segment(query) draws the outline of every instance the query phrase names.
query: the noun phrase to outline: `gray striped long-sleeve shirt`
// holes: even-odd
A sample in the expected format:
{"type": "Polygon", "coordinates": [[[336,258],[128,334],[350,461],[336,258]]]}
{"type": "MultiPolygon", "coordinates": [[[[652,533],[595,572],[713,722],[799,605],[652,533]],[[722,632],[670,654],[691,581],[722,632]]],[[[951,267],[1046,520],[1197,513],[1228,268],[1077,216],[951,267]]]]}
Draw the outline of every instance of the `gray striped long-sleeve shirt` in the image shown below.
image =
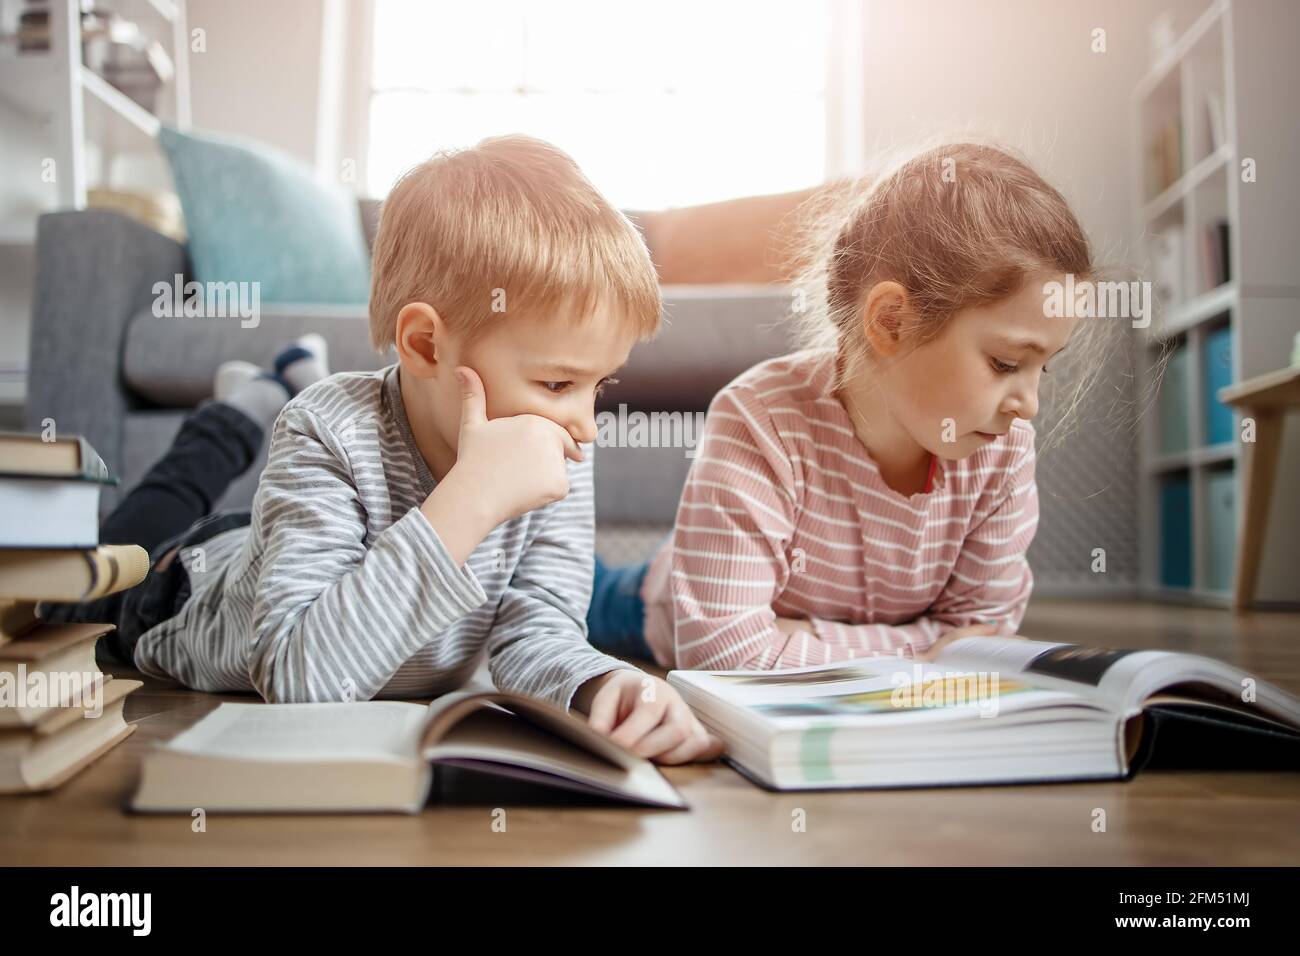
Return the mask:
{"type": "Polygon", "coordinates": [[[436,483],[413,439],[399,389],[399,364],[378,371],[336,374],[307,388],[285,407],[274,424],[268,457],[254,500],[250,527],[228,530],[179,556],[191,578],[192,594],[177,615],[142,634],[133,655],[138,669],[204,691],[257,691],[269,702],[300,702],[433,696],[459,687],[474,672],[484,650],[495,686],[568,706],[576,689],[588,679],[628,665],[589,646],[584,619],[592,587],[594,529],[591,445],[584,445],[585,462],[568,462],[570,492],[566,498],[499,525],[460,567],[419,508],[436,483]]]}

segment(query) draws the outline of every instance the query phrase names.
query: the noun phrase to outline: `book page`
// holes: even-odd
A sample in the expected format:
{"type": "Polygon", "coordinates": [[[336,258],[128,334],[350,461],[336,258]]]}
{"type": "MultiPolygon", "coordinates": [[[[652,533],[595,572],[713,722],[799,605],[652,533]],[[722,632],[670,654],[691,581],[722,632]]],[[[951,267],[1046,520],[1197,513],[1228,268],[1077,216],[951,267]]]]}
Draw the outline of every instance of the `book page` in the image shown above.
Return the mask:
{"type": "Polygon", "coordinates": [[[1188,656],[1162,651],[1143,651],[1006,638],[970,637],[955,641],[939,653],[938,662],[951,666],[1001,672],[1034,686],[1071,691],[1088,697],[1112,710],[1118,711],[1130,709],[1142,685],[1139,675],[1149,675],[1153,666],[1168,665],[1188,656]]]}
{"type": "Polygon", "coordinates": [[[399,701],[371,701],[350,703],[254,704],[225,703],[167,744],[167,748],[205,755],[249,760],[286,761],[412,760],[416,756],[418,740],[426,713],[425,706],[399,701]]]}
{"type": "Polygon", "coordinates": [[[628,776],[628,771],[532,725],[522,718],[498,708],[483,708],[458,721],[437,744],[424,750],[421,756],[430,760],[455,756],[537,768],[578,780],[598,781],[610,788],[622,788],[628,776]]]}
{"type": "Polygon", "coordinates": [[[1077,699],[1076,695],[1042,690],[1027,683],[998,675],[996,680],[983,680],[970,669],[956,668],[942,661],[929,662],[889,657],[871,657],[805,668],[770,671],[673,671],[669,682],[680,687],[695,688],[761,719],[780,723],[813,719],[859,721],[868,717],[873,725],[958,720],[992,715],[1000,710],[1029,710],[1077,699]]]}

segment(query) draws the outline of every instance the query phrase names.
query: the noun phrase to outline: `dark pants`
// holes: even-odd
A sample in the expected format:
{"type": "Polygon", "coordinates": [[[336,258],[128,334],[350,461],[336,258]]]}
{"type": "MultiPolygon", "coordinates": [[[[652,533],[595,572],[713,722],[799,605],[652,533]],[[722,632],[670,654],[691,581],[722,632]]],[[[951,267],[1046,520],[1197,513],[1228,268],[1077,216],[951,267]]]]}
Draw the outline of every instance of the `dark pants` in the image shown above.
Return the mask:
{"type": "Polygon", "coordinates": [[[138,586],[90,602],[42,604],[41,613],[46,620],[58,622],[103,622],[117,625],[96,648],[99,662],[132,664],[135,645],[144,632],[177,614],[190,595],[190,580],[178,556],[164,570],[153,570],[168,551],[195,546],[230,528],[249,525],[251,517],[247,511],[213,512],[213,507],[232,482],[248,469],[260,452],[264,436],[262,427],[231,405],[209,400],[187,416],[168,451],[123,499],[101,525],[99,535],[101,544],[137,544],[149,552],[151,572],[138,586]]]}

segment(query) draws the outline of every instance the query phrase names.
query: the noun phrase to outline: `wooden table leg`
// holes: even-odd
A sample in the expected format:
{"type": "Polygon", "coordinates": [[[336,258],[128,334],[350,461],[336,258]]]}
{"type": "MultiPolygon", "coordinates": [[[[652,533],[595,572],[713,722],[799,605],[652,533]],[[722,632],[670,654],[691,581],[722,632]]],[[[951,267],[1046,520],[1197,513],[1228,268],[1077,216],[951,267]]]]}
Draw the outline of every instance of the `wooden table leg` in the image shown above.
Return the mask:
{"type": "Polygon", "coordinates": [[[1253,417],[1256,424],[1255,441],[1243,443],[1243,471],[1240,486],[1243,490],[1243,516],[1236,557],[1233,606],[1238,611],[1247,609],[1253,602],[1271,502],[1271,496],[1280,448],[1283,416],[1279,410],[1259,409],[1244,409],[1245,414],[1253,417]]]}

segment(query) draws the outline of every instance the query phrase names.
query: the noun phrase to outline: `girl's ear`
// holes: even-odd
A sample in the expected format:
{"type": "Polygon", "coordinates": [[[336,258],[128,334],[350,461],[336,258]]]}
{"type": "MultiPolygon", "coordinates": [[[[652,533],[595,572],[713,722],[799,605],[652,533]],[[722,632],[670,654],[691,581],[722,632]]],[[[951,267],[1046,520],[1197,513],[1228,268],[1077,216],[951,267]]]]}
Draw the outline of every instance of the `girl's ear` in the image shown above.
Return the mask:
{"type": "Polygon", "coordinates": [[[902,285],[893,281],[883,281],[875,284],[869,291],[863,309],[862,317],[863,333],[873,353],[882,357],[893,357],[907,341],[916,324],[907,293],[902,285]]]}

